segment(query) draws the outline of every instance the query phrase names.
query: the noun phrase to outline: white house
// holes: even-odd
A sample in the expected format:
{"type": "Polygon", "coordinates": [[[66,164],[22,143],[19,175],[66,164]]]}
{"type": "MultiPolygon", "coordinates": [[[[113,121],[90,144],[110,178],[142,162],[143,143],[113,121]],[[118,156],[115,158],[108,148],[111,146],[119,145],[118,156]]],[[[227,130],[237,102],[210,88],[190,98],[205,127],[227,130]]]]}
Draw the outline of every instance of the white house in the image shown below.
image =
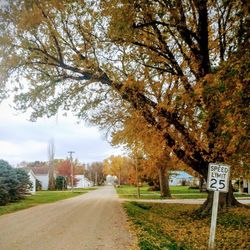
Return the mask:
{"type": "Polygon", "coordinates": [[[33,171],[37,179],[41,182],[42,188],[42,190],[48,190],[49,178],[49,168],[48,166],[44,166],[40,167],[41,166],[37,167],[32,167],[32,171],[33,171]]]}
{"type": "Polygon", "coordinates": [[[237,191],[242,194],[250,194],[250,179],[246,179],[242,177],[241,178],[232,180],[232,183],[235,188],[239,190],[237,191]]]}
{"type": "Polygon", "coordinates": [[[169,185],[172,186],[191,185],[190,184],[194,178],[194,177],[190,175],[183,171],[171,171],[169,175],[169,185]]]}
{"type": "Polygon", "coordinates": [[[30,191],[33,195],[36,191],[36,177],[34,173],[31,169],[25,168],[25,170],[27,173],[32,184],[32,189],[31,187],[30,191]]]}
{"type": "Polygon", "coordinates": [[[74,187],[75,188],[82,188],[91,187],[93,186],[93,182],[89,181],[84,175],[75,175],[75,178],[78,180],[74,187]]]}
{"type": "Polygon", "coordinates": [[[250,194],[250,180],[248,179],[243,179],[243,192],[250,194]]]}

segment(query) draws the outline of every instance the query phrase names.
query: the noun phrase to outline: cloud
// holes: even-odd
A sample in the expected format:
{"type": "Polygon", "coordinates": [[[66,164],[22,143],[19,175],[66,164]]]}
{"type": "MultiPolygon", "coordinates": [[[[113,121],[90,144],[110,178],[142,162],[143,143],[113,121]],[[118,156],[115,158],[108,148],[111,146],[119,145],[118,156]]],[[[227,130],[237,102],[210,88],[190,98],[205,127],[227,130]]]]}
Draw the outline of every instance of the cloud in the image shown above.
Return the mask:
{"type": "Polygon", "coordinates": [[[7,101],[0,104],[0,158],[7,160],[12,164],[16,164],[22,161],[32,161],[39,160],[46,161],[48,157],[47,152],[48,143],[51,138],[54,138],[55,148],[55,158],[66,158],[68,155],[68,151],[75,151],[74,157],[78,158],[82,162],[87,162],[100,161],[112,154],[121,154],[120,149],[114,149],[102,138],[100,133],[96,127],[86,127],[83,122],[77,124],[77,119],[71,115],[66,117],[59,115],[56,117],[39,119],[37,122],[29,122],[29,114],[19,114],[10,108],[9,104],[7,101]]]}
{"type": "Polygon", "coordinates": [[[0,141],[0,150],[1,148],[0,154],[0,158],[3,159],[7,159],[11,160],[11,163],[16,162],[14,163],[20,162],[26,159],[29,159],[30,161],[34,161],[38,158],[40,158],[40,160],[45,160],[45,158],[41,158],[41,154],[46,153],[47,145],[47,144],[43,142],[31,141],[29,140],[27,141],[15,143],[6,141],[0,141]]]}

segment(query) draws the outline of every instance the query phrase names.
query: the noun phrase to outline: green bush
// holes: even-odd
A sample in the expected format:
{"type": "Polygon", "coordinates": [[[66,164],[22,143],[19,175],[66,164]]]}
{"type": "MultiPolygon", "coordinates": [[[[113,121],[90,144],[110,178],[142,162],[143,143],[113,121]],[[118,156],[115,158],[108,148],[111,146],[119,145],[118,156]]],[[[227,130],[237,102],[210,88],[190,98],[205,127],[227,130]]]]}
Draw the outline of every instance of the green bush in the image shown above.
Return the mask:
{"type": "Polygon", "coordinates": [[[67,179],[63,176],[57,176],[56,179],[56,189],[59,190],[63,190],[67,189],[67,179]]]}
{"type": "Polygon", "coordinates": [[[36,191],[41,191],[42,189],[42,185],[41,180],[40,182],[37,178],[36,180],[36,191]]]}
{"type": "Polygon", "coordinates": [[[10,166],[9,163],[3,160],[0,160],[0,205],[5,205],[10,202],[16,201],[22,199],[32,185],[32,183],[30,182],[28,174],[22,169],[15,169],[10,166]]]}

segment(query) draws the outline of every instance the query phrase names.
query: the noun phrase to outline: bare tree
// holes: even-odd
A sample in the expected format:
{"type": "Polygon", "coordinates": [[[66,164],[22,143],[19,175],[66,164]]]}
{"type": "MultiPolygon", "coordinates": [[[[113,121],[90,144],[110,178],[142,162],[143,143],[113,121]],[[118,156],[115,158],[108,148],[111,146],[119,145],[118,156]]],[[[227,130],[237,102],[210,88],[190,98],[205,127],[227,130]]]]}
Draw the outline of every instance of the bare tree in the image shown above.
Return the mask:
{"type": "Polygon", "coordinates": [[[49,190],[55,190],[55,186],[54,169],[54,161],[55,149],[54,140],[52,137],[49,141],[48,146],[48,159],[49,171],[48,175],[49,173],[49,184],[48,186],[49,190]]]}

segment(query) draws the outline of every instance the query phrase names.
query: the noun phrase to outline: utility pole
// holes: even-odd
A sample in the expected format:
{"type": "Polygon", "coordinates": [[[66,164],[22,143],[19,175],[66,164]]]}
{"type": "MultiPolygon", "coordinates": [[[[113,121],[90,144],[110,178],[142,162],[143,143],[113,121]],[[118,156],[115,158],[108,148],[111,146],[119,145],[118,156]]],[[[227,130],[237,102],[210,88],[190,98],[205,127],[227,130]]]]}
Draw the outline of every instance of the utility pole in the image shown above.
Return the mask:
{"type": "Polygon", "coordinates": [[[76,152],[72,151],[68,151],[69,155],[70,155],[70,159],[71,173],[71,190],[73,193],[73,169],[72,158],[72,154],[76,152]]]}

